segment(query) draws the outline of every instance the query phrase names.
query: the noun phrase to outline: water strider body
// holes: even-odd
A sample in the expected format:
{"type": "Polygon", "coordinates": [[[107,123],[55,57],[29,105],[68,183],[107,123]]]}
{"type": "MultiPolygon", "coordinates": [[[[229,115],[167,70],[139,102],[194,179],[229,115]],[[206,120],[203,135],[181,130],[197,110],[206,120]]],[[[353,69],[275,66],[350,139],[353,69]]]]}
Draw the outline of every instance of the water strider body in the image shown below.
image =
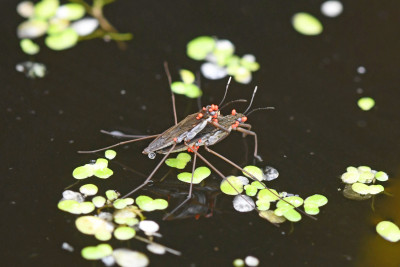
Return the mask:
{"type": "MultiPolygon", "coordinates": [[[[185,201],[184,201],[163,218],[166,219],[189,200],[191,200],[193,184],[193,176],[196,164],[197,156],[212,169],[224,180],[225,180],[239,193],[236,189],[223,174],[197,151],[203,145],[206,151],[222,159],[244,173],[253,180],[258,181],[258,179],[248,172],[236,164],[215,151],[212,150],[208,147],[215,144],[226,138],[233,130],[243,133],[243,136],[250,135],[254,136],[255,144],[254,157],[261,161],[261,157],[257,153],[257,136],[255,132],[251,131],[251,125],[245,123],[248,115],[254,111],[268,108],[259,108],[248,112],[252,104],[257,88],[257,86],[254,91],[249,105],[245,111],[241,113],[232,110],[231,114],[225,116],[221,114],[219,107],[224,102],[228,89],[231,77],[227,84],[223,99],[219,105],[211,105],[204,107],[197,113],[191,114],[178,123],[177,120],[174,95],[171,90],[175,125],[160,134],[130,140],[100,149],[91,151],[79,151],[82,153],[92,153],[108,149],[117,146],[147,139],[156,138],[142,152],[154,160],[156,153],[164,154],[164,156],[143,183],[125,195],[124,197],[129,196],[143,187],[148,183],[167,158],[169,154],[186,150],[194,153],[192,169],[192,175],[189,192],[185,201]]],[[[265,188],[282,200],[292,206],[294,206],[266,187],[265,188]]],[[[165,65],[166,72],[171,87],[171,78],[166,63],[165,65]]],[[[242,99],[225,104],[221,109],[233,102],[243,102],[242,99]]],[[[316,219],[295,207],[294,208],[309,217],[316,219]]],[[[252,204],[244,199],[250,206],[252,204]]]]}

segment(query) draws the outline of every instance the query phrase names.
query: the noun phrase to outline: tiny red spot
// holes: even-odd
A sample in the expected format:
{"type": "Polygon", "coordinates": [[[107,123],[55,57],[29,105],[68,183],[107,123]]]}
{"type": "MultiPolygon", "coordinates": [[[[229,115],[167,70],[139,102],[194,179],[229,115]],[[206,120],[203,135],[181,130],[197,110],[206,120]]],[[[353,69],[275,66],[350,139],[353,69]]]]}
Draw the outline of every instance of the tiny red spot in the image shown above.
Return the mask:
{"type": "Polygon", "coordinates": [[[203,141],[200,139],[199,138],[198,143],[201,143],[203,141]]]}
{"type": "Polygon", "coordinates": [[[218,105],[214,105],[214,110],[217,111],[218,109],[218,105]]]}
{"type": "Polygon", "coordinates": [[[201,215],[200,214],[196,214],[195,217],[196,221],[197,220],[199,219],[201,215]]]}
{"type": "Polygon", "coordinates": [[[242,117],[242,122],[243,122],[247,121],[247,117],[242,117]]]}
{"type": "Polygon", "coordinates": [[[207,111],[212,112],[214,110],[211,108],[207,111]]]}
{"type": "Polygon", "coordinates": [[[175,142],[177,142],[177,138],[176,137],[172,140],[175,142]]]}
{"type": "Polygon", "coordinates": [[[212,120],[216,123],[218,123],[218,119],[214,119],[212,120]]]}
{"type": "Polygon", "coordinates": [[[236,110],[234,108],[231,113],[234,117],[236,114],[236,110]]]}
{"type": "Polygon", "coordinates": [[[206,108],[205,107],[201,108],[205,111],[206,111],[206,108]]]}

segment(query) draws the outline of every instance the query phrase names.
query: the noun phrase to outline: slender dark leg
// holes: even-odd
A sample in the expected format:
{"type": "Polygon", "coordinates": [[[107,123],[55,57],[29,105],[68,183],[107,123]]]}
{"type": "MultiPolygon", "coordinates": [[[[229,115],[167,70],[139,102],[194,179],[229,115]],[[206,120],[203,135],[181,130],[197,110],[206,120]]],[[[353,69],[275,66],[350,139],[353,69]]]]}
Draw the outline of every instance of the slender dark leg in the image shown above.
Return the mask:
{"type": "MultiPolygon", "coordinates": [[[[195,155],[196,155],[212,169],[225,181],[235,190],[238,195],[242,195],[240,193],[224,175],[217,169],[207,160],[200,154],[196,151],[198,150],[192,150],[195,155]]],[[[243,200],[247,202],[250,206],[255,206],[253,205],[255,204],[251,203],[242,196],[243,200]]],[[[192,148],[185,143],[185,144],[188,148],[192,149],[192,148]]],[[[257,208],[256,211],[258,212],[257,208]]]]}
{"type": "Polygon", "coordinates": [[[170,154],[174,149],[176,145],[176,143],[174,143],[171,148],[165,155],[162,159],[158,164],[147,178],[141,185],[137,187],[133,190],[131,191],[127,194],[122,197],[123,198],[125,198],[130,195],[137,191],[143,187],[149,182],[156,172],[161,166],[170,154]]]}
{"type": "Polygon", "coordinates": [[[175,98],[174,94],[171,89],[172,80],[171,77],[170,72],[168,66],[168,64],[165,60],[164,64],[164,68],[168,79],[169,87],[169,88],[171,92],[172,102],[174,118],[175,125],[177,125],[177,116],[176,111],[175,98]]]}
{"type": "Polygon", "coordinates": [[[219,129],[220,129],[228,133],[230,133],[231,129],[230,131],[231,128],[226,128],[218,123],[216,122],[210,121],[206,122],[208,123],[219,129]]]}
{"type": "Polygon", "coordinates": [[[253,135],[255,140],[254,156],[257,160],[262,161],[263,161],[261,157],[257,154],[258,147],[257,134],[255,132],[238,127],[237,127],[233,129],[239,132],[243,132],[241,133],[248,135],[253,135]]]}
{"type": "Polygon", "coordinates": [[[78,151],[78,153],[93,153],[106,150],[111,148],[126,144],[143,140],[154,138],[158,137],[160,135],[151,135],[146,137],[135,139],[122,142],[120,142],[116,144],[110,146],[95,150],[89,151],[78,151]]]}
{"type": "Polygon", "coordinates": [[[190,185],[189,192],[185,200],[176,207],[173,210],[163,217],[163,220],[165,220],[174,213],[188,201],[190,200],[192,196],[193,180],[196,163],[197,156],[195,153],[194,157],[192,169],[192,175],[190,185]]]}
{"type": "Polygon", "coordinates": [[[101,133],[112,136],[118,138],[141,138],[149,136],[150,135],[129,135],[121,133],[113,133],[108,131],[102,130],[100,130],[101,133]]]}
{"type": "MultiPolygon", "coordinates": [[[[215,151],[210,149],[210,148],[205,145],[204,148],[210,153],[220,158],[230,164],[244,173],[246,173],[252,179],[256,181],[260,181],[258,179],[248,172],[233,162],[215,151]]],[[[292,206],[294,206],[293,205],[283,199],[278,195],[276,194],[271,190],[265,186],[265,190],[266,189],[276,196],[279,197],[280,200],[284,201],[292,206]]],[[[317,220],[316,218],[308,214],[301,210],[296,207],[294,207],[296,210],[305,215],[315,220],[317,220]]]]}

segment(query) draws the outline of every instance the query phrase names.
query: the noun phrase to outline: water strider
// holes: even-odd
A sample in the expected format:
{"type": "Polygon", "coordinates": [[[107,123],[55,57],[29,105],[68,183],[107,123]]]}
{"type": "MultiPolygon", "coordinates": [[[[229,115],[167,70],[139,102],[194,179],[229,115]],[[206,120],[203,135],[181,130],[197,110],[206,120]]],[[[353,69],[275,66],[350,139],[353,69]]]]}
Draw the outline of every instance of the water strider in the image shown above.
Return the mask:
{"type": "MultiPolygon", "coordinates": [[[[192,198],[193,176],[196,165],[197,156],[212,169],[224,180],[225,180],[239,193],[236,189],[222,173],[198,152],[199,146],[204,146],[206,151],[222,159],[249,176],[252,180],[259,181],[256,177],[225,157],[208,147],[215,144],[228,136],[232,130],[243,133],[243,136],[250,135],[254,136],[255,143],[254,156],[258,160],[262,161],[261,157],[257,154],[258,146],[256,133],[251,130],[251,125],[246,123],[248,115],[254,111],[262,109],[273,109],[269,107],[254,109],[249,112],[252,105],[257,88],[257,86],[254,91],[250,103],[245,111],[241,113],[233,109],[229,115],[222,115],[221,110],[228,105],[234,102],[245,102],[241,100],[232,101],[219,108],[223,103],[226,97],[231,79],[229,78],[223,98],[218,106],[213,104],[202,108],[199,112],[189,115],[184,119],[178,123],[176,113],[174,93],[171,91],[175,124],[161,134],[148,136],[130,136],[136,139],[134,139],[118,143],[101,149],[90,151],[79,151],[79,153],[92,153],[104,150],[121,145],[138,141],[155,138],[143,151],[143,154],[147,154],[151,160],[155,158],[156,153],[165,155],[143,183],[125,195],[124,198],[132,194],[142,188],[148,183],[170,154],[186,150],[194,153],[191,182],[188,195],[186,199],[163,218],[166,219],[189,200],[192,198]]],[[[171,77],[169,72],[167,62],[164,65],[170,86],[171,84],[171,77]]],[[[295,209],[311,218],[316,219],[297,208],[295,209]]],[[[281,197],[266,187],[265,188],[285,202],[281,197]]]]}

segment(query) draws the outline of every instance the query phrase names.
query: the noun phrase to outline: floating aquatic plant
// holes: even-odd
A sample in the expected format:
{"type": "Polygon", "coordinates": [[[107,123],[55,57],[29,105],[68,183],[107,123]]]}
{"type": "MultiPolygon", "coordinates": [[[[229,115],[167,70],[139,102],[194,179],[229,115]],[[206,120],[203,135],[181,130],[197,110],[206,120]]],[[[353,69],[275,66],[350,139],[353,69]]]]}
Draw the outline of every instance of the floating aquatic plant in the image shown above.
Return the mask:
{"type": "Polygon", "coordinates": [[[191,155],[187,153],[179,153],[176,158],[170,158],[165,161],[166,165],[167,165],[174,168],[180,169],[184,169],[189,161],[191,160],[191,155]]]}
{"type": "Polygon", "coordinates": [[[396,242],[400,241],[400,230],[398,226],[392,222],[388,221],[382,221],[377,224],[376,229],[377,233],[385,239],[391,242],[396,242]]]}
{"type": "Polygon", "coordinates": [[[209,168],[203,166],[201,167],[196,168],[193,174],[193,182],[192,179],[192,173],[187,172],[183,172],[177,175],[179,180],[184,182],[189,183],[192,181],[193,184],[199,184],[211,174],[211,172],[209,168]]]}
{"type": "Polygon", "coordinates": [[[180,75],[183,82],[179,81],[173,82],[171,85],[171,90],[176,94],[181,94],[185,95],[190,98],[197,98],[201,96],[202,92],[200,88],[195,84],[195,76],[192,72],[188,70],[183,69],[180,71],[180,75]]]}
{"type": "MultiPolygon", "coordinates": [[[[121,241],[133,239],[139,240],[148,244],[148,249],[154,253],[162,254],[167,251],[177,255],[181,253],[152,241],[153,235],[158,234],[159,226],[157,223],[151,220],[145,220],[142,211],[162,210],[168,207],[168,202],[163,199],[154,199],[143,195],[136,198],[136,206],[134,198],[120,198],[120,194],[115,190],[106,190],[105,196],[98,195],[98,187],[94,184],[86,184],[79,187],[79,192],[68,190],[63,191],[63,197],[57,205],[60,210],[74,214],[86,214],[83,216],[77,217],[75,221],[76,228],[82,233],[86,235],[90,235],[102,242],[110,240],[114,238],[121,241]],[[143,233],[147,238],[137,235],[143,233]]],[[[106,264],[112,264],[115,262],[121,266],[146,266],[150,263],[146,255],[140,252],[123,249],[114,249],[108,244],[100,244],[96,246],[89,246],[82,249],[81,253],[83,258],[90,260],[101,260],[106,264]]],[[[93,163],[79,167],[74,170],[73,175],[76,179],[83,179],[95,175],[96,177],[96,171],[108,169],[108,160],[104,158],[99,158],[93,163]]],[[[106,158],[111,159],[116,156],[115,151],[108,150],[105,154],[106,158]]],[[[189,160],[186,155],[181,155],[180,160],[189,160]]]]}
{"type": "Polygon", "coordinates": [[[370,110],[371,109],[375,106],[375,100],[373,98],[369,97],[363,97],[358,100],[357,104],[361,110],[366,111],[370,110]]]}
{"type": "Polygon", "coordinates": [[[229,75],[233,76],[236,82],[247,84],[252,80],[252,72],[259,70],[259,65],[253,55],[247,54],[240,58],[240,57],[234,54],[235,50],[233,43],[228,40],[216,39],[218,38],[207,36],[200,36],[190,41],[187,45],[187,56],[193,59],[200,61],[205,60],[206,62],[202,64],[201,69],[202,74],[207,78],[213,80],[221,79],[229,75]]]}
{"type": "Polygon", "coordinates": [[[23,17],[27,19],[18,26],[17,30],[17,34],[21,41],[20,45],[23,52],[27,54],[32,55],[39,53],[40,49],[39,45],[31,40],[38,38],[47,34],[45,38],[45,45],[51,49],[56,51],[68,49],[74,46],[81,40],[87,40],[95,38],[101,38],[117,41],[121,48],[125,44],[122,42],[132,39],[132,34],[128,33],[119,33],[103,15],[103,7],[114,1],[102,0],[94,0],[92,6],[83,0],[69,0],[70,3],[62,4],[60,0],[41,0],[35,4],[30,1],[24,1],[17,5],[17,12],[23,17]]]}
{"type": "Polygon", "coordinates": [[[295,30],[300,33],[304,35],[318,35],[322,33],[323,29],[323,27],[321,23],[317,18],[310,14],[308,13],[302,12],[300,13],[296,13],[292,18],[292,24],[295,30]]]}
{"type": "Polygon", "coordinates": [[[382,185],[374,184],[378,181],[380,182],[388,180],[388,176],[385,172],[372,170],[369,166],[359,166],[358,168],[351,166],[346,169],[346,172],[342,174],[341,179],[346,185],[343,191],[343,194],[346,198],[356,200],[364,200],[369,198],[374,195],[384,192],[384,188],[382,185]]]}

